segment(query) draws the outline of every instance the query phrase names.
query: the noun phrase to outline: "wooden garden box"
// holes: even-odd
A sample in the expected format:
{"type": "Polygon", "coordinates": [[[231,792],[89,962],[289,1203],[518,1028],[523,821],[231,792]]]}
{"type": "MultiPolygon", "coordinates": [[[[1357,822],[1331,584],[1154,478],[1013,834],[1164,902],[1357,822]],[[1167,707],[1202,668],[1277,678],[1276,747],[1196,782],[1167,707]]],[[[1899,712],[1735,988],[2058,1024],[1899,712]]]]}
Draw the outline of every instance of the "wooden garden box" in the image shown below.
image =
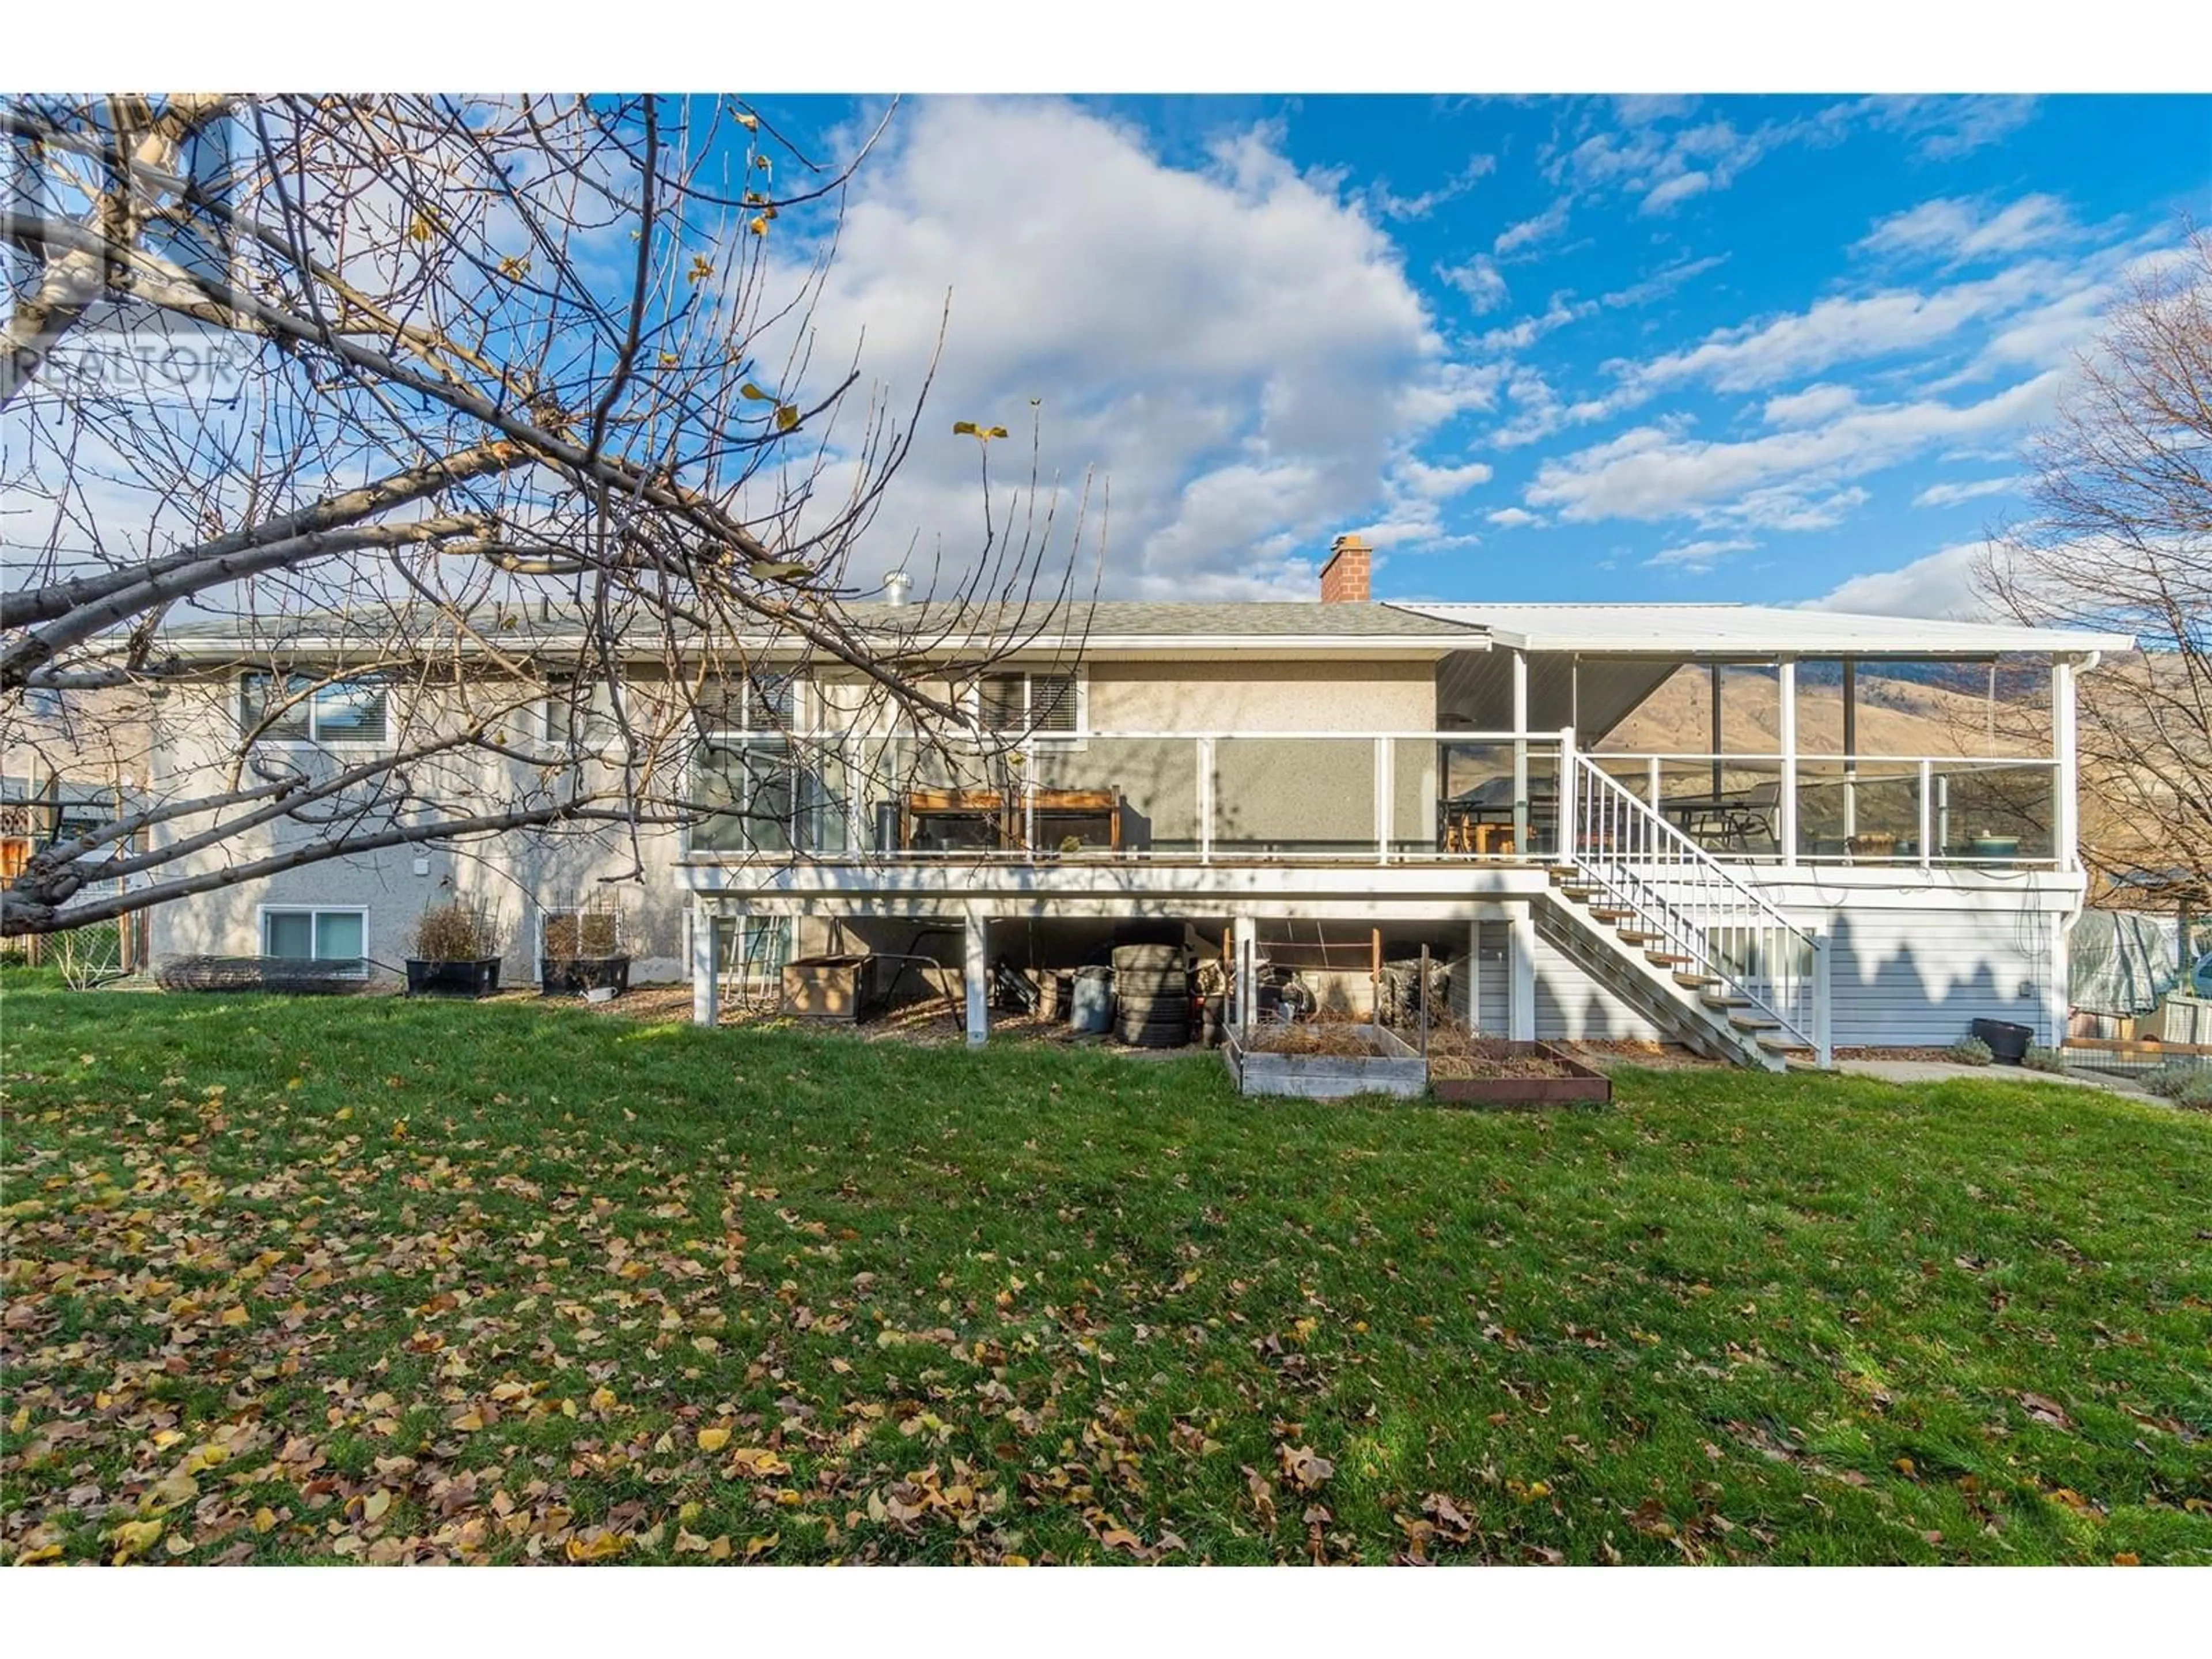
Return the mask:
{"type": "Polygon", "coordinates": [[[1471,1059],[1478,1066],[1483,1059],[1540,1059],[1554,1063],[1568,1075],[1528,1077],[1473,1077],[1430,1076],[1430,1087],[1439,1101],[1503,1108],[1528,1108],[1587,1103],[1608,1104],[1611,1096],[1611,1080],[1604,1074],[1546,1042],[1485,1041],[1482,1054],[1471,1059]]]}
{"type": "Polygon", "coordinates": [[[1418,1098],[1427,1091],[1427,1064],[1413,1048],[1387,1028],[1365,1024],[1350,1029],[1368,1040],[1375,1052],[1365,1055],[1298,1054],[1248,1049],[1234,1033],[1223,1047],[1228,1070],[1242,1095],[1279,1095],[1323,1099],[1371,1093],[1418,1098]]]}

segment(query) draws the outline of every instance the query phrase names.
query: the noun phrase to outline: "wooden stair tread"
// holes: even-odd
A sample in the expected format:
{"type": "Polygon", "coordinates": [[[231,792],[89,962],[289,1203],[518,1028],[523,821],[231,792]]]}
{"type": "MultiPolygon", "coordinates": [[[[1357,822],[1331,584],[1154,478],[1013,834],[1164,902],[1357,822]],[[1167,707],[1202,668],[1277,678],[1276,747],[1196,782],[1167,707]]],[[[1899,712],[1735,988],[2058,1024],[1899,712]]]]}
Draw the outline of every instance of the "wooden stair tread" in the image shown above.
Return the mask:
{"type": "Polygon", "coordinates": [[[1693,958],[1681,955],[1655,951],[1645,951],[1647,960],[1656,966],[1666,967],[1685,966],[1692,963],[1693,958]]]}
{"type": "Polygon", "coordinates": [[[1678,971],[1673,976],[1677,985],[1686,989],[1696,990],[1699,988],[1721,984],[1723,980],[1717,975],[1678,971]]]}

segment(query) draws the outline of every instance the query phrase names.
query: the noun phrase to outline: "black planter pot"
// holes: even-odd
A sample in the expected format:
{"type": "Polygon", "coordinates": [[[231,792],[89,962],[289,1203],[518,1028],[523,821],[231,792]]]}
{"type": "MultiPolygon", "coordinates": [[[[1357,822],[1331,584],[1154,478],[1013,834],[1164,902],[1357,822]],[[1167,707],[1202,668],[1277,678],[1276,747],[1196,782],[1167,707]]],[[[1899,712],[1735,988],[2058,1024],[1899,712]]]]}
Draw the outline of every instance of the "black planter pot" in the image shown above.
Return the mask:
{"type": "Polygon", "coordinates": [[[619,994],[626,992],[631,957],[626,955],[599,957],[540,958],[541,994],[548,996],[580,995],[596,988],[611,988],[619,994]]]}
{"type": "Polygon", "coordinates": [[[405,964],[408,993],[411,995],[436,995],[480,998],[495,994],[499,988],[501,959],[492,957],[470,961],[429,961],[409,958],[405,964]]]}
{"type": "Polygon", "coordinates": [[[1987,1018],[1977,1018],[1971,1022],[1971,1034],[1987,1045],[1995,1062],[2013,1065],[2021,1064],[2035,1034],[2031,1027],[2014,1023],[1987,1018]]]}

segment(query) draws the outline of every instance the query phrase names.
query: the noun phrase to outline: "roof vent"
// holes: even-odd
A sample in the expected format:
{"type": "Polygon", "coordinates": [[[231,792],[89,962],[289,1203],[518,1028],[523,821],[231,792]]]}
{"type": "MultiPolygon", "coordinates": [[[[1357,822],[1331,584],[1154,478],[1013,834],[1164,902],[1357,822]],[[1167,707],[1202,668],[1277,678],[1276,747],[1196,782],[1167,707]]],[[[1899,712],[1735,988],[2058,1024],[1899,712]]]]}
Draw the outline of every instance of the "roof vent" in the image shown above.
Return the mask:
{"type": "Polygon", "coordinates": [[[904,606],[908,602],[911,586],[911,577],[902,569],[886,574],[883,581],[884,601],[887,605],[896,607],[904,606]]]}

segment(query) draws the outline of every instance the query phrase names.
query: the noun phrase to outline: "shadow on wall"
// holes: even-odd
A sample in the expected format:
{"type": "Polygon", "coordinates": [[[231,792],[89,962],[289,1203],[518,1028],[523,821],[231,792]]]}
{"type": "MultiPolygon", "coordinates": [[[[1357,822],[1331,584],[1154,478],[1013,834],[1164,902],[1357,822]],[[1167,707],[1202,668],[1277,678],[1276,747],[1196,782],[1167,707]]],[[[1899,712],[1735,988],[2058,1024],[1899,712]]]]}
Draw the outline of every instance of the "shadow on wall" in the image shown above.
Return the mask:
{"type": "MultiPolygon", "coordinates": [[[[1834,1007],[1833,1041],[1844,1046],[1942,1046],[1966,1035],[1976,1018],[2003,1020],[2029,1026],[2040,1043],[2056,1043],[2063,1034],[2052,1032],[2045,988],[2051,969],[2048,941],[2015,940],[2016,960],[2003,963],[1990,961],[1990,940],[1960,937],[1946,944],[1939,930],[1917,948],[1909,938],[1884,955],[1879,940],[1862,944],[1864,927],[1845,911],[1838,915],[1833,927],[1830,971],[1834,1007]]],[[[2023,913],[2021,927],[2033,922],[2047,931],[2048,919],[2039,912],[2023,913]]],[[[1971,920],[1990,923],[1996,919],[1973,915],[1971,920]]]]}

